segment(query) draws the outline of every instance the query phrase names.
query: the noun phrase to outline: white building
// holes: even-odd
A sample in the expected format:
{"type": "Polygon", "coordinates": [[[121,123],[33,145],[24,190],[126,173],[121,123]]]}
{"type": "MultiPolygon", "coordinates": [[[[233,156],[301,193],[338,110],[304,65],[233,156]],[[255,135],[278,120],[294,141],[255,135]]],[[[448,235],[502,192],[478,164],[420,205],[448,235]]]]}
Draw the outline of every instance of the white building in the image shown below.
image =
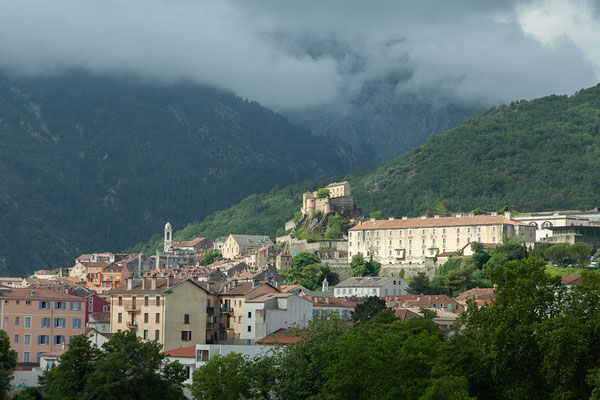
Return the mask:
{"type": "Polygon", "coordinates": [[[247,344],[253,344],[258,340],[282,328],[288,328],[296,326],[300,327],[304,325],[312,319],[313,309],[313,302],[292,293],[269,293],[246,301],[244,308],[244,326],[241,338],[247,344]]]}
{"type": "Polygon", "coordinates": [[[463,216],[459,214],[454,217],[412,218],[381,220],[374,220],[366,221],[350,229],[348,236],[348,260],[358,253],[362,253],[365,258],[373,257],[374,260],[384,264],[423,263],[427,257],[433,257],[449,251],[458,251],[470,242],[491,243],[501,243],[504,236],[521,236],[527,245],[533,244],[535,240],[535,233],[534,228],[525,223],[511,219],[511,213],[500,215],[493,213],[489,215],[471,215],[463,216]]]}
{"type": "Polygon", "coordinates": [[[588,226],[597,225],[600,218],[600,213],[597,211],[553,211],[549,212],[543,212],[520,214],[513,216],[515,220],[525,223],[531,226],[535,229],[535,242],[542,242],[553,236],[553,232],[551,228],[555,227],[578,226],[588,226]]]}
{"type": "Polygon", "coordinates": [[[402,295],[407,294],[408,282],[398,277],[352,277],[336,285],[334,292],[334,297],[366,297],[373,296],[382,297],[390,295],[402,295]]]}

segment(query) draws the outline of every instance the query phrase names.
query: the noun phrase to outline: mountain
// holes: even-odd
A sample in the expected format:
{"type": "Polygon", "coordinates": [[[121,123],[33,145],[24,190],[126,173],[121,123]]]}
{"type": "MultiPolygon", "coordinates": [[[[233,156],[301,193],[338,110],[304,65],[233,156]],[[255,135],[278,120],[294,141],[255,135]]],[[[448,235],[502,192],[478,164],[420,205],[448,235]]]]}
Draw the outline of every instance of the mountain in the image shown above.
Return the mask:
{"type": "MultiPolygon", "coordinates": [[[[600,85],[579,92],[570,97],[553,95],[531,101],[519,101],[499,107],[494,107],[475,117],[468,118],[461,126],[433,136],[423,145],[408,153],[369,171],[343,177],[351,183],[355,201],[367,214],[380,210],[383,215],[399,217],[450,212],[467,212],[478,208],[487,211],[496,211],[507,205],[516,210],[533,211],[598,207],[600,203],[600,85]]],[[[297,185],[248,198],[237,205],[216,213],[199,223],[194,223],[176,234],[182,239],[197,235],[214,236],[229,233],[257,233],[255,221],[262,220],[261,233],[273,235],[301,207],[301,193],[308,188],[313,190],[326,184],[326,179],[310,184],[297,185]]]]}
{"type": "Polygon", "coordinates": [[[200,220],[212,212],[229,207],[252,193],[264,192],[276,185],[284,185],[348,171],[351,157],[345,149],[292,124],[284,117],[258,104],[212,88],[185,83],[166,86],[122,76],[95,75],[74,71],[63,75],[29,78],[0,74],[0,228],[0,275],[25,273],[37,268],[71,265],[74,257],[84,252],[105,250],[118,251],[161,230],[167,220],[177,227],[191,220],[200,220]]]}
{"type": "Polygon", "coordinates": [[[386,78],[366,83],[359,93],[346,102],[335,102],[318,108],[300,112],[292,112],[286,113],[292,121],[309,128],[314,134],[331,138],[351,146],[354,153],[364,164],[372,166],[387,162],[423,144],[430,136],[458,126],[468,117],[484,111],[483,107],[471,105],[462,105],[448,101],[443,104],[421,99],[414,95],[398,93],[396,88],[401,79],[393,74],[386,78]]]}

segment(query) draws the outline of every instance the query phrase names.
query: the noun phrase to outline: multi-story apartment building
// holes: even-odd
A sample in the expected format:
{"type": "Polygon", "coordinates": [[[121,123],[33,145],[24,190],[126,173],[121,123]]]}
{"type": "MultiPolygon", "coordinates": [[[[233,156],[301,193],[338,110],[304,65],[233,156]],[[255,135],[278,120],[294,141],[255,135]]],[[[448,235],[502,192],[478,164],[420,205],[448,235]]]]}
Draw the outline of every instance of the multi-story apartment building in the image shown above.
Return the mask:
{"type": "Polygon", "coordinates": [[[456,215],[455,217],[409,218],[382,220],[372,220],[364,222],[350,229],[348,236],[348,259],[351,260],[354,255],[361,253],[367,258],[371,257],[375,260],[383,264],[422,263],[428,257],[433,257],[440,253],[459,250],[469,243],[475,242],[488,243],[501,243],[504,236],[521,236],[527,245],[535,243],[535,229],[525,223],[511,219],[510,213],[499,215],[494,213],[490,215],[456,215]]]}
{"type": "Polygon", "coordinates": [[[597,211],[554,211],[550,212],[543,212],[514,215],[515,220],[525,223],[535,228],[535,241],[538,242],[548,241],[552,242],[552,237],[554,236],[556,228],[575,227],[599,226],[600,213],[597,211]]]}
{"type": "Polygon", "coordinates": [[[61,350],[64,345],[68,344],[73,336],[84,334],[85,328],[85,302],[83,298],[52,289],[14,288],[0,287],[0,328],[9,334],[11,347],[16,351],[19,363],[39,363],[41,354],[61,350]]]}
{"type": "Polygon", "coordinates": [[[110,303],[104,298],[96,294],[92,294],[85,297],[85,303],[84,307],[86,308],[85,319],[85,323],[87,324],[90,315],[94,313],[101,312],[108,312],[110,308],[110,303]]]}
{"type": "Polygon", "coordinates": [[[343,297],[368,297],[372,296],[381,297],[391,295],[405,295],[408,288],[408,282],[398,277],[351,277],[341,282],[335,286],[334,295],[336,298],[343,297]]]}
{"type": "Polygon", "coordinates": [[[191,279],[175,279],[171,277],[158,278],[154,277],[139,280],[134,282],[131,278],[127,280],[124,287],[114,289],[109,292],[111,299],[110,310],[111,314],[110,323],[111,332],[124,331],[130,329],[135,330],[139,338],[146,340],[156,340],[162,344],[165,350],[188,346],[197,343],[205,343],[207,336],[207,309],[211,295],[209,291],[197,282],[191,279]]]}
{"type": "Polygon", "coordinates": [[[262,235],[250,235],[230,234],[222,248],[222,254],[224,258],[232,260],[241,255],[250,252],[255,251],[265,246],[275,246],[268,236],[262,235]]]}

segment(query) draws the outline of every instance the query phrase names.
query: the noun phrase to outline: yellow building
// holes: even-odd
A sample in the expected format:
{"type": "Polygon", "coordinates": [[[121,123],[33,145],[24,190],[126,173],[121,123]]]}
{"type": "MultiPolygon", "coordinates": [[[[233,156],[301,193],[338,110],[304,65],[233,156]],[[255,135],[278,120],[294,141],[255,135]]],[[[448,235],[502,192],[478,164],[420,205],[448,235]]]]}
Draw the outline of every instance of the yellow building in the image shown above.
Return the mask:
{"type": "Polygon", "coordinates": [[[320,211],[325,215],[332,211],[332,206],[330,200],[331,199],[342,197],[347,197],[351,196],[351,191],[350,184],[346,181],[341,182],[335,182],[330,184],[325,187],[329,192],[329,196],[322,198],[317,198],[317,191],[313,192],[305,192],[303,195],[303,200],[302,211],[303,215],[310,215],[316,211],[320,211]]]}
{"type": "Polygon", "coordinates": [[[409,219],[405,217],[401,219],[375,220],[366,221],[350,229],[348,236],[348,259],[351,260],[354,255],[361,253],[367,258],[372,256],[374,260],[384,264],[423,263],[427,257],[431,257],[450,251],[459,251],[466,245],[473,242],[490,243],[501,243],[503,236],[521,236],[526,243],[532,243],[535,239],[535,232],[534,228],[524,223],[511,219],[510,214],[500,215],[494,213],[490,215],[457,215],[453,217],[413,218],[409,219]]]}
{"type": "Polygon", "coordinates": [[[216,305],[216,298],[207,291],[203,286],[191,279],[175,279],[171,277],[158,278],[154,277],[135,281],[128,279],[125,286],[120,288],[109,291],[111,298],[111,305],[110,332],[116,332],[131,329],[136,331],[137,336],[145,340],[156,340],[161,343],[166,350],[188,346],[198,343],[205,343],[207,336],[207,308],[211,299],[216,305]]]}

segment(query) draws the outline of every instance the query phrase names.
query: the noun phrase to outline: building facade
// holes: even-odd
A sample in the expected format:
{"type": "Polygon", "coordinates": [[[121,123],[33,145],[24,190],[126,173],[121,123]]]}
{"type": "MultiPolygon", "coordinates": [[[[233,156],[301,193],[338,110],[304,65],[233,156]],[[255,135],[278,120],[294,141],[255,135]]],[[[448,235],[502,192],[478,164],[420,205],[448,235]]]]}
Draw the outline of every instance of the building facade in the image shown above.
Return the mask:
{"type": "Polygon", "coordinates": [[[339,284],[335,286],[334,295],[336,298],[343,297],[369,297],[371,296],[382,297],[390,295],[405,295],[408,288],[408,283],[402,279],[397,277],[353,277],[339,283],[339,284]]]}
{"type": "Polygon", "coordinates": [[[85,330],[85,300],[81,297],[70,295],[60,291],[49,289],[17,288],[0,288],[0,328],[9,334],[11,348],[17,352],[17,359],[19,363],[39,363],[41,354],[60,350],[69,343],[73,336],[84,334],[85,330]]]}
{"type": "Polygon", "coordinates": [[[411,218],[366,221],[350,229],[348,236],[348,260],[358,253],[362,253],[365,258],[373,257],[374,260],[384,264],[423,263],[427,257],[434,257],[441,253],[452,251],[459,251],[466,245],[473,242],[488,243],[501,243],[504,236],[520,236],[529,245],[535,243],[535,232],[534,227],[522,222],[511,219],[510,213],[503,215],[494,214],[490,215],[458,215],[454,217],[411,218]]]}
{"type": "Polygon", "coordinates": [[[222,247],[222,254],[224,258],[232,260],[243,254],[256,251],[266,246],[275,246],[267,235],[250,235],[230,234],[222,247]]]}

